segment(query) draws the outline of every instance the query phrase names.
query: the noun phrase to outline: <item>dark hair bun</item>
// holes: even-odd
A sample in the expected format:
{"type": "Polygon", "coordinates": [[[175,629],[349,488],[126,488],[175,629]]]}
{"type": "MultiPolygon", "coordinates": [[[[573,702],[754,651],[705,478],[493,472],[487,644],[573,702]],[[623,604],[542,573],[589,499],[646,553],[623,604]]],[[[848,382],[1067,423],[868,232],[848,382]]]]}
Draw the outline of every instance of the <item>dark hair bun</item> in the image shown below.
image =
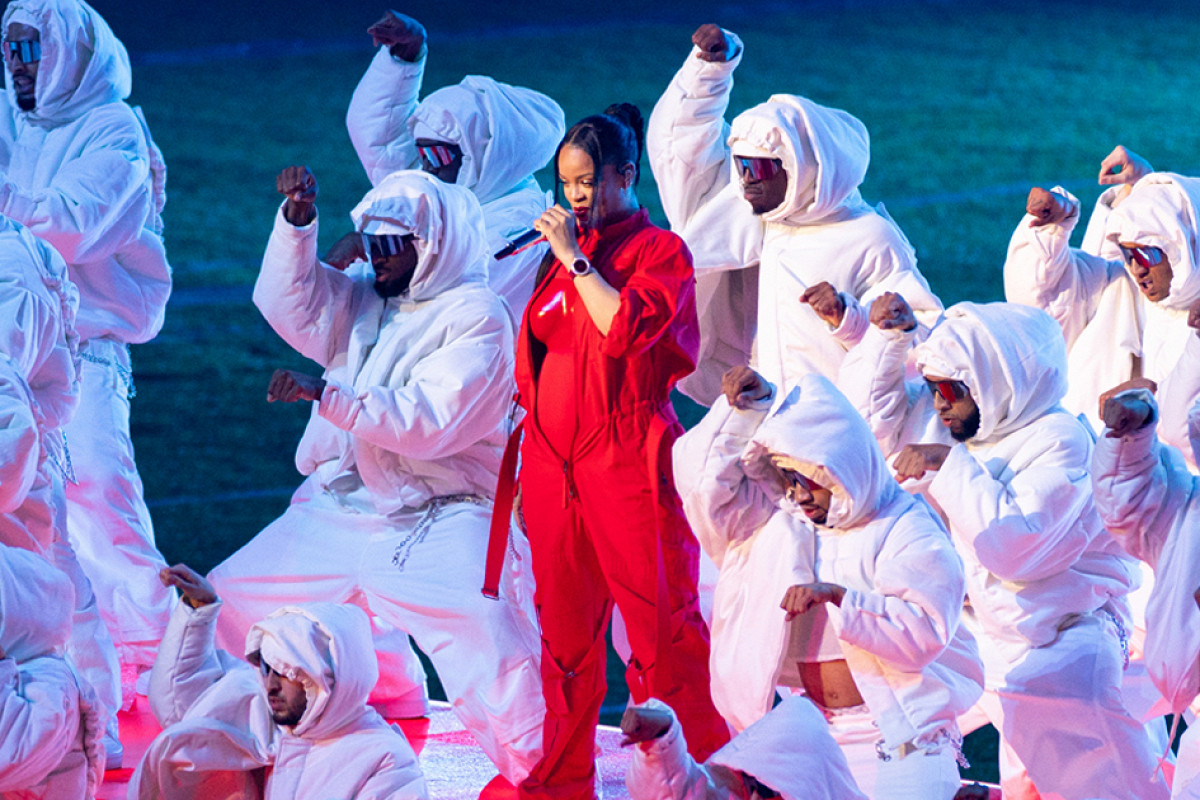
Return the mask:
{"type": "Polygon", "coordinates": [[[604,114],[618,119],[634,133],[637,147],[636,157],[633,161],[640,174],[640,158],[644,150],[645,128],[645,120],[639,108],[632,103],[622,102],[613,104],[605,109],[604,114]]]}
{"type": "Polygon", "coordinates": [[[613,104],[604,110],[604,114],[618,118],[634,131],[640,140],[644,137],[645,123],[641,110],[634,104],[622,102],[613,104]]]}

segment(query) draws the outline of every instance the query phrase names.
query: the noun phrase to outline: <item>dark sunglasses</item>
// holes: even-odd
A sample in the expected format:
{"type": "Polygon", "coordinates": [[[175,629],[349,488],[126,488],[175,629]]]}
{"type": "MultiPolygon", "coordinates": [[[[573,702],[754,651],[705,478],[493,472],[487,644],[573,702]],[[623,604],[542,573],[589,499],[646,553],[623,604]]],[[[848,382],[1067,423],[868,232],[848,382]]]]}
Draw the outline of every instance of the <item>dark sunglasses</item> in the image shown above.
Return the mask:
{"type": "Polygon", "coordinates": [[[1138,264],[1147,269],[1158,265],[1165,259],[1162,250],[1156,247],[1146,246],[1140,246],[1128,247],[1118,244],[1126,263],[1136,261],[1138,264]]]}
{"type": "Polygon", "coordinates": [[[368,261],[372,262],[376,260],[399,254],[404,248],[406,243],[416,238],[414,234],[372,234],[362,233],[362,239],[363,249],[368,261]]]}
{"type": "Polygon", "coordinates": [[[735,156],[734,159],[739,171],[739,174],[743,176],[748,172],[755,181],[769,180],[777,175],[782,169],[782,163],[780,159],[760,157],[753,157],[735,156]]]}
{"type": "Polygon", "coordinates": [[[948,380],[934,381],[926,379],[927,388],[935,398],[939,395],[948,403],[953,403],[966,397],[968,390],[966,386],[963,382],[956,380],[948,380]]]}
{"type": "Polygon", "coordinates": [[[41,58],[41,49],[39,41],[31,40],[11,40],[6,42],[8,55],[13,60],[28,64],[29,63],[39,62],[41,58]]]}
{"type": "Polygon", "coordinates": [[[259,659],[259,671],[264,679],[273,674],[282,677],[282,674],[269,665],[267,661],[260,656],[259,659]]]}
{"type": "Polygon", "coordinates": [[[418,152],[425,168],[430,171],[435,171],[451,164],[461,155],[461,150],[455,145],[434,145],[432,146],[417,146],[418,152]]]}
{"type": "Polygon", "coordinates": [[[794,470],[784,470],[784,475],[790,484],[798,486],[811,494],[816,491],[823,489],[824,487],[815,481],[794,470]]]}

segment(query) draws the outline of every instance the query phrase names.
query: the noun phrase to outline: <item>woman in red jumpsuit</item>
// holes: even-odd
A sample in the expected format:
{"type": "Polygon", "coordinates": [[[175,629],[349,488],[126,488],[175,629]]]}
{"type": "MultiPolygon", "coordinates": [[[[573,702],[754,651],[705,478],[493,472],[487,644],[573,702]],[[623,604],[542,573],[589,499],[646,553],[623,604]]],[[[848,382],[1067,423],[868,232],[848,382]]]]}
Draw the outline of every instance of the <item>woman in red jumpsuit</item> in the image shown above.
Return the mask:
{"type": "Polygon", "coordinates": [[[693,369],[699,341],[691,256],[681,238],[650,223],[635,194],[644,124],[636,107],[624,104],[580,121],[567,132],[555,157],[559,186],[572,211],[554,205],[534,224],[552,247],[518,334],[516,377],[525,416],[520,483],[523,513],[531,546],[543,645],[541,669],[547,708],[544,759],[521,787],[521,797],[594,798],[594,732],[605,691],[606,631],[614,600],[626,623],[633,657],[625,675],[635,703],[656,696],[676,709],[693,755],[701,761],[728,740],[728,730],[709,697],[709,635],[697,605],[698,544],[687,523],[671,478],[670,446],[682,430],[669,401],[670,388],[693,369]]]}

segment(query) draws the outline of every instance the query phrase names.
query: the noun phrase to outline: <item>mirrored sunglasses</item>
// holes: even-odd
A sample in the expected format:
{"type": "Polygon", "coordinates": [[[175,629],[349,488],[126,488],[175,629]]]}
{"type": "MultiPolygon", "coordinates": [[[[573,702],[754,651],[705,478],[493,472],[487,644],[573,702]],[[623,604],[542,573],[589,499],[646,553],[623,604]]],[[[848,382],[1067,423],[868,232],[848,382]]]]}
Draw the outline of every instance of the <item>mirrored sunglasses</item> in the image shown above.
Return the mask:
{"type": "Polygon", "coordinates": [[[415,234],[372,234],[362,233],[363,251],[368,261],[372,262],[376,260],[399,254],[404,249],[406,241],[415,240],[415,234]]]}
{"type": "Polygon", "coordinates": [[[1128,247],[1118,244],[1126,263],[1135,261],[1144,268],[1150,268],[1158,265],[1165,259],[1162,250],[1156,247],[1148,246],[1140,246],[1128,247]]]}
{"type": "Polygon", "coordinates": [[[23,63],[30,63],[39,62],[41,58],[41,49],[39,41],[31,40],[11,40],[6,42],[6,51],[11,59],[23,63]]]}
{"type": "Polygon", "coordinates": [[[962,381],[952,380],[933,381],[926,379],[927,388],[935,398],[939,395],[948,403],[953,403],[964,398],[968,392],[966,385],[962,381]]]}
{"type": "Polygon", "coordinates": [[[744,176],[748,172],[753,179],[757,181],[769,180],[777,175],[782,169],[782,163],[780,159],[761,157],[753,157],[735,156],[734,158],[740,175],[744,176]]]}
{"type": "Polygon", "coordinates": [[[427,170],[436,170],[449,165],[459,156],[458,148],[450,145],[436,145],[432,146],[418,146],[418,153],[427,170]]]}

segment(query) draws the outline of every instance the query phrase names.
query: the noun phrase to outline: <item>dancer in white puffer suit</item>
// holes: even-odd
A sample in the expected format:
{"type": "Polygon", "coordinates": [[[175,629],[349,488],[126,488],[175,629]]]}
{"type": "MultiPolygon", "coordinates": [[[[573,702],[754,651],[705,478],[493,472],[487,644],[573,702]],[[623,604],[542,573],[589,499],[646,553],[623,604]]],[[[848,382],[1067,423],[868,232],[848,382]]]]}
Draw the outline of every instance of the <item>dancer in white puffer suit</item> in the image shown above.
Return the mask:
{"type": "Polygon", "coordinates": [[[776,94],[725,123],[735,71],[745,52],[739,37],[714,25],[704,25],[693,36],[694,47],[654,108],[647,130],[646,149],[670,228],[684,239],[693,254],[702,340],[697,370],[679,383],[682,391],[707,406],[719,395],[721,378],[727,369],[749,363],[785,395],[804,375],[815,372],[834,380],[845,352],[857,342],[868,326],[866,309],[874,297],[887,290],[907,296],[924,324],[932,324],[942,306],[917,268],[913,249],[883,208],[869,206],[858,193],[870,161],[869,136],[863,123],[845,111],[823,106],[801,96],[776,94]],[[765,181],[752,180],[736,159],[740,156],[776,163],[786,175],[786,186],[763,201],[765,181]],[[841,312],[827,313],[821,302],[800,302],[802,297],[824,285],[841,312]]]}
{"type": "MultiPolygon", "coordinates": [[[[1104,410],[1106,433],[1098,442],[1092,465],[1096,504],[1106,525],[1130,553],[1154,568],[1156,580],[1146,608],[1147,623],[1145,660],[1150,675],[1172,714],[1181,714],[1200,696],[1200,535],[1200,478],[1189,472],[1180,452],[1157,439],[1158,407],[1153,395],[1145,389],[1133,389],[1116,394],[1104,410]]],[[[1189,726],[1180,743],[1171,798],[1200,798],[1200,725],[1189,726]]],[[[1193,453],[1200,450],[1200,403],[1188,415],[1193,453]]]]}
{"type": "Polygon", "coordinates": [[[508,405],[513,393],[513,326],[500,298],[487,287],[485,235],[478,203],[470,192],[418,171],[395,172],[369,192],[352,214],[357,228],[368,236],[402,242],[401,253],[339,271],[317,260],[316,183],[306,169],[290,168],[280,175],[311,182],[310,216],[295,215],[297,191],[277,183],[289,198],[277,216],[253,298],[272,327],[294,348],[326,369],[321,379],[280,370],[275,377],[304,382],[304,390],[289,395],[272,380],[269,398],[313,401],[312,417],[296,454],[297,467],[307,476],[286,512],[209,575],[225,602],[218,635],[227,650],[243,639],[251,624],[280,606],[313,598],[358,604],[413,638],[434,664],[455,712],[507,780],[517,785],[540,758],[544,706],[539,668],[540,640],[532,602],[533,586],[525,537],[512,535],[498,603],[481,595],[493,495],[508,429],[508,405]]]}
{"type": "Polygon", "coordinates": [[[82,679],[62,653],[73,623],[74,594],[70,579],[37,554],[0,544],[0,800],[92,800],[101,781],[106,758],[101,741],[104,730],[99,707],[88,683],[82,679]]]}
{"type": "MultiPolygon", "coordinates": [[[[1059,404],[1066,390],[1066,353],[1060,328],[1047,313],[1020,305],[961,303],[952,307],[913,354],[924,381],[906,385],[903,360],[893,354],[876,366],[869,407],[887,411],[876,416],[876,434],[886,441],[894,432],[927,430],[932,420],[949,430],[951,444],[929,442],[903,445],[893,464],[900,480],[931,477],[921,493],[941,511],[966,566],[968,597],[987,678],[981,706],[1001,734],[1001,777],[1007,797],[1034,797],[1034,790],[1067,798],[1165,798],[1164,784],[1151,782],[1156,756],[1145,729],[1127,712],[1122,698],[1123,652],[1129,626],[1128,591],[1137,583],[1137,566],[1104,528],[1093,504],[1090,475],[1093,441],[1087,426],[1059,404]]],[[[912,343],[912,334],[899,333],[897,341],[912,343]]]]}
{"type": "Polygon", "coordinates": [[[868,427],[826,378],[810,374],[778,404],[767,394],[732,404],[721,396],[702,422],[681,438],[675,448],[676,479],[689,521],[705,549],[721,569],[714,597],[711,659],[714,703],[739,731],[769,712],[778,682],[808,687],[800,674],[812,663],[844,661],[866,708],[826,708],[834,738],[842,745],[858,785],[873,798],[952,797],[958,788],[956,716],[974,703],[982,690],[982,669],[972,638],[959,625],[964,592],[963,567],[941,522],[924,502],[904,492],[893,479],[868,427]],[[839,587],[842,597],[812,607],[789,625],[779,605],[792,586],[839,587]],[[787,469],[831,491],[826,515],[817,521],[783,481],[787,469]]]}
{"type": "Polygon", "coordinates": [[[70,539],[95,590],[98,605],[130,678],[151,664],[168,617],[170,596],[153,576],[165,564],[157,549],[130,438],[129,421],[132,378],[128,345],[151,341],[161,328],[172,281],[163,242],[161,213],[165,202],[165,166],[140,111],[124,102],[131,92],[132,73],[127,52],[102,17],[83,0],[15,0],[6,6],[1,24],[6,41],[38,39],[41,59],[31,64],[5,58],[7,88],[0,109],[0,213],[23,224],[62,254],[81,297],[76,325],[82,362],[79,405],[65,429],[75,478],[66,485],[70,539]]]}
{"type": "Polygon", "coordinates": [[[222,604],[202,578],[180,564],[163,572],[164,580],[185,592],[174,612],[152,673],[150,703],[164,729],[150,744],[129,785],[128,800],[324,800],[333,796],[350,800],[426,800],[426,784],[414,752],[398,727],[390,726],[365,701],[378,676],[368,619],[360,608],[330,603],[312,603],[282,608],[254,625],[245,642],[246,657],[256,668],[214,647],[214,629],[222,604]],[[288,701],[289,696],[303,706],[301,714],[288,701]],[[281,686],[286,683],[293,689],[290,696],[281,686]]]}

